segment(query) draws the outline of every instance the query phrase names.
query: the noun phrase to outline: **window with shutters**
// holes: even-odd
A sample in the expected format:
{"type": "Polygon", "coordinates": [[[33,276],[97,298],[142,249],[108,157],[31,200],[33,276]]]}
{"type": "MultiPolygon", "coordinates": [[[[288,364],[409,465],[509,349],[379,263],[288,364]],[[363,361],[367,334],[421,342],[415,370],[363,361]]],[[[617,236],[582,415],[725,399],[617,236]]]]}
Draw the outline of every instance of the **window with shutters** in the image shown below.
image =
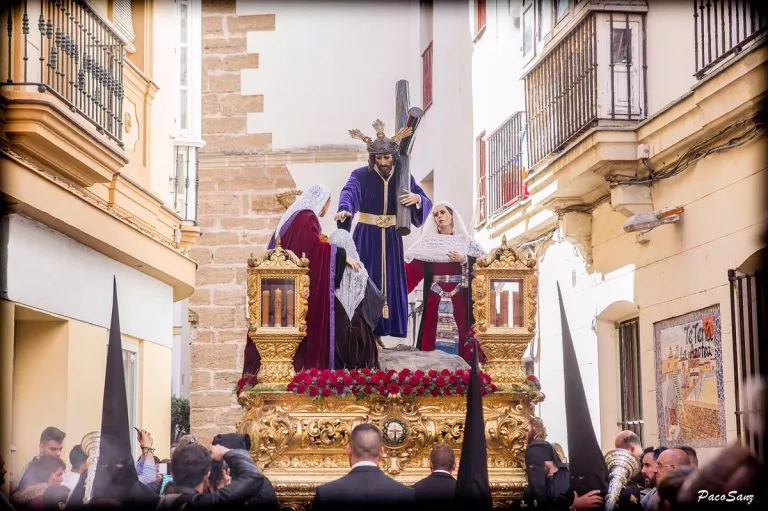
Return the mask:
{"type": "Polygon", "coordinates": [[[135,41],[135,34],[133,26],[132,4],[132,0],[112,0],[112,20],[114,25],[121,33],[125,37],[133,44],[135,41]]]}
{"type": "Polygon", "coordinates": [[[422,100],[423,108],[425,111],[432,105],[433,99],[433,90],[432,85],[433,71],[432,67],[433,59],[433,44],[431,41],[422,55],[422,100]]]}
{"type": "Polygon", "coordinates": [[[641,384],[641,358],[639,334],[639,322],[638,318],[619,323],[619,354],[621,397],[621,421],[619,425],[623,430],[630,430],[637,434],[643,441],[643,422],[641,384]]]}

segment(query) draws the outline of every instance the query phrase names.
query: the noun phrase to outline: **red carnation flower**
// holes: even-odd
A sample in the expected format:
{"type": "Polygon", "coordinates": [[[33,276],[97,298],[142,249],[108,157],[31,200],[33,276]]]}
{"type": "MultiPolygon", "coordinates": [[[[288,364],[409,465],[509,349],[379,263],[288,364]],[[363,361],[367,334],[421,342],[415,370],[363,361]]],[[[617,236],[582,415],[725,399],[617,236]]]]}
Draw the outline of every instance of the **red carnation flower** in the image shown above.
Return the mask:
{"type": "Polygon", "coordinates": [[[459,380],[457,376],[455,375],[451,375],[448,378],[448,380],[452,386],[457,384],[459,380]]]}
{"type": "Polygon", "coordinates": [[[405,370],[399,374],[397,379],[400,384],[402,384],[409,380],[409,374],[406,373],[405,370]]]}
{"type": "Polygon", "coordinates": [[[496,392],[497,388],[496,384],[490,383],[489,386],[490,391],[492,392],[496,392]]]}
{"type": "Polygon", "coordinates": [[[345,370],[343,369],[337,369],[335,372],[335,376],[338,377],[343,377],[347,374],[345,370]]]}
{"type": "Polygon", "coordinates": [[[422,387],[418,387],[416,390],[416,394],[419,396],[423,396],[426,392],[426,388],[422,387]]]}
{"type": "Polygon", "coordinates": [[[400,392],[400,387],[397,383],[391,382],[387,387],[387,391],[391,394],[396,394],[400,392]]]}
{"type": "Polygon", "coordinates": [[[443,395],[446,396],[451,396],[452,394],[451,388],[449,387],[445,387],[443,390],[443,395]]]}
{"type": "Polygon", "coordinates": [[[317,385],[321,387],[325,386],[327,384],[327,380],[326,376],[322,375],[318,377],[317,381],[317,385]]]}
{"type": "Polygon", "coordinates": [[[365,384],[365,378],[361,375],[358,374],[354,379],[356,384],[358,385],[362,385],[365,384]]]}
{"type": "Polygon", "coordinates": [[[302,381],[304,385],[311,385],[313,381],[313,377],[308,374],[306,374],[302,377],[301,381],[302,381]]]}
{"type": "Polygon", "coordinates": [[[383,384],[379,384],[376,388],[379,393],[384,394],[386,391],[387,387],[383,384]]]}
{"type": "Polygon", "coordinates": [[[407,384],[406,384],[401,387],[401,394],[407,396],[413,395],[414,389],[411,385],[407,384]]]}
{"type": "Polygon", "coordinates": [[[339,395],[342,395],[344,392],[344,386],[340,384],[337,384],[335,387],[336,390],[339,395]]]}
{"type": "Polygon", "coordinates": [[[421,376],[419,376],[415,374],[413,374],[408,378],[408,382],[412,385],[415,386],[419,384],[421,380],[421,376]]]}
{"type": "Polygon", "coordinates": [[[288,384],[287,389],[290,392],[294,392],[295,388],[295,384],[292,382],[288,384]]]}
{"type": "Polygon", "coordinates": [[[440,373],[442,376],[449,376],[451,375],[451,371],[447,369],[443,369],[440,373]]]}
{"type": "Polygon", "coordinates": [[[296,392],[300,394],[304,394],[307,388],[305,385],[300,383],[296,387],[296,392]]]}
{"type": "Polygon", "coordinates": [[[484,387],[482,387],[481,390],[481,395],[484,396],[487,394],[486,388],[484,387]]]}
{"type": "Polygon", "coordinates": [[[309,387],[309,394],[311,397],[315,397],[318,395],[319,391],[318,387],[317,387],[313,385],[309,387]]]}
{"type": "Polygon", "coordinates": [[[429,376],[422,376],[422,385],[428,386],[431,384],[432,380],[429,376]]]}
{"type": "Polygon", "coordinates": [[[248,378],[248,385],[256,385],[257,383],[257,379],[256,375],[253,375],[248,378]]]}
{"type": "Polygon", "coordinates": [[[465,388],[460,384],[456,386],[455,390],[457,395],[464,395],[465,391],[465,388]]]}
{"type": "Polygon", "coordinates": [[[443,387],[446,385],[447,381],[448,380],[444,377],[446,376],[440,376],[436,378],[435,383],[438,387],[443,387]]]}
{"type": "Polygon", "coordinates": [[[462,374],[462,379],[465,385],[468,385],[470,381],[471,377],[471,372],[469,371],[464,371],[462,374]]]}
{"type": "Polygon", "coordinates": [[[330,397],[332,394],[331,389],[327,388],[323,388],[322,391],[322,396],[325,397],[330,397]]]}
{"type": "Polygon", "coordinates": [[[353,378],[357,378],[359,374],[360,374],[358,370],[354,369],[352,369],[349,373],[349,375],[353,378]]]}
{"type": "Polygon", "coordinates": [[[376,373],[371,376],[370,381],[373,385],[377,385],[381,383],[384,375],[380,373],[376,373]]]}
{"type": "Polygon", "coordinates": [[[409,376],[411,373],[410,369],[406,368],[400,371],[401,376],[403,374],[405,374],[407,376],[409,376]]]}
{"type": "Polygon", "coordinates": [[[436,388],[435,388],[430,391],[430,392],[432,396],[436,397],[440,395],[440,389],[436,388]]]}
{"type": "Polygon", "coordinates": [[[313,377],[316,377],[320,373],[318,369],[316,368],[311,368],[310,370],[309,368],[308,374],[313,377]]]}
{"type": "Polygon", "coordinates": [[[371,385],[366,385],[363,390],[364,394],[366,395],[370,395],[373,393],[373,389],[371,385]]]}
{"type": "Polygon", "coordinates": [[[393,369],[389,369],[386,373],[390,378],[396,374],[397,374],[397,371],[393,369]]]}
{"type": "Polygon", "coordinates": [[[422,370],[418,369],[412,374],[415,376],[419,378],[421,378],[424,374],[424,372],[422,370]]]}
{"type": "Polygon", "coordinates": [[[436,378],[438,374],[436,370],[432,369],[430,369],[427,374],[429,378],[436,378]]]}
{"type": "Polygon", "coordinates": [[[370,369],[366,368],[365,368],[361,370],[361,373],[366,376],[369,376],[371,373],[370,369]]]}
{"type": "Polygon", "coordinates": [[[246,383],[246,379],[245,377],[241,377],[238,381],[237,384],[237,388],[241,390],[245,385],[246,383]]]}

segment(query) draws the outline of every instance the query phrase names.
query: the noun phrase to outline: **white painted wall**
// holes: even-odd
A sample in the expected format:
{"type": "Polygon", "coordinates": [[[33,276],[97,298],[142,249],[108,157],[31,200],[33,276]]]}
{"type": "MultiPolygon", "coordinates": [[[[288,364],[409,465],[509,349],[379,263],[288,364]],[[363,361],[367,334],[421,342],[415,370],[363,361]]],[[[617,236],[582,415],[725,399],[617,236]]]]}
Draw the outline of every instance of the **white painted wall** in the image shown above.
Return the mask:
{"type": "Polygon", "coordinates": [[[173,308],[173,289],[169,286],[87,247],[60,233],[24,216],[13,214],[2,219],[4,229],[8,229],[8,246],[4,247],[6,283],[2,298],[54,314],[109,328],[111,317],[113,275],[117,279],[121,333],[168,347],[172,346],[173,308]]]}
{"type": "Polygon", "coordinates": [[[175,8],[175,3],[171,1],[153,2],[152,67],[150,78],[159,87],[151,106],[151,132],[149,169],[151,190],[173,209],[173,183],[169,180],[174,174],[174,159],[172,137],[174,132],[178,100],[178,87],[179,65],[177,51],[177,41],[179,30],[179,23],[175,8]]]}

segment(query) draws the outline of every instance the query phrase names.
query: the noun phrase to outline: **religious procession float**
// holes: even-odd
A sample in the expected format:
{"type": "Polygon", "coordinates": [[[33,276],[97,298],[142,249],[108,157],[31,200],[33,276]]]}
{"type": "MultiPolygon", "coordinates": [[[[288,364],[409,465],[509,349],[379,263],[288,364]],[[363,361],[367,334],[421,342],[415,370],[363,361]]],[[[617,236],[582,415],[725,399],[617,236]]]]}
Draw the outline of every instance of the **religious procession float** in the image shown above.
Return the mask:
{"type": "MultiPolygon", "coordinates": [[[[373,423],[382,430],[386,452],[381,468],[403,484],[411,484],[429,474],[429,452],[436,443],[447,443],[460,454],[466,407],[465,389],[469,380],[469,370],[426,369],[305,370],[295,374],[293,357],[305,333],[309,294],[309,262],[277,244],[275,248],[248,262],[247,277],[250,337],[261,355],[261,367],[254,381],[240,381],[239,400],[244,409],[244,418],[236,425],[239,432],[251,435],[253,457],[273,483],[284,508],[305,509],[310,504],[317,486],[340,477],[350,471],[345,447],[353,428],[360,423],[373,423]]],[[[476,263],[471,281],[476,335],[487,358],[482,367],[485,396],[483,400],[490,481],[495,503],[506,504],[521,497],[525,482],[524,455],[531,424],[541,439],[545,434],[539,420],[533,415],[533,407],[544,398],[537,385],[527,379],[522,363],[523,354],[536,331],[537,265],[533,257],[521,257],[503,240],[501,246],[476,263]]]]}

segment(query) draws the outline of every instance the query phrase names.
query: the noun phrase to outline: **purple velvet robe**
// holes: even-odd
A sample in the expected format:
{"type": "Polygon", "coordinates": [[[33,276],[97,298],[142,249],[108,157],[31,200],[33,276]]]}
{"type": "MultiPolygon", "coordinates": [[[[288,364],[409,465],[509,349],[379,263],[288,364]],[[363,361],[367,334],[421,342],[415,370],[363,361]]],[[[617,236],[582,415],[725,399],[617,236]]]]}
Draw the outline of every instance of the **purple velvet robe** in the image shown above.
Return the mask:
{"type": "MultiPolygon", "coordinates": [[[[359,212],[377,215],[396,215],[400,195],[405,191],[396,189],[396,170],[386,182],[377,172],[366,166],[354,170],[341,192],[338,211],[346,211],[354,215],[359,212]],[[387,207],[384,213],[384,203],[385,193],[387,198],[387,207]]],[[[381,318],[374,332],[377,336],[406,337],[408,316],[406,275],[404,262],[402,238],[396,233],[396,228],[392,226],[385,229],[386,249],[386,294],[389,311],[389,319],[381,318]]],[[[365,266],[372,281],[381,289],[382,285],[382,235],[379,227],[358,222],[354,232],[353,237],[362,262],[365,266]]],[[[410,192],[421,196],[421,207],[411,206],[411,224],[420,228],[431,212],[432,202],[411,176],[410,192]]],[[[350,221],[340,225],[349,229],[350,221]]]]}

